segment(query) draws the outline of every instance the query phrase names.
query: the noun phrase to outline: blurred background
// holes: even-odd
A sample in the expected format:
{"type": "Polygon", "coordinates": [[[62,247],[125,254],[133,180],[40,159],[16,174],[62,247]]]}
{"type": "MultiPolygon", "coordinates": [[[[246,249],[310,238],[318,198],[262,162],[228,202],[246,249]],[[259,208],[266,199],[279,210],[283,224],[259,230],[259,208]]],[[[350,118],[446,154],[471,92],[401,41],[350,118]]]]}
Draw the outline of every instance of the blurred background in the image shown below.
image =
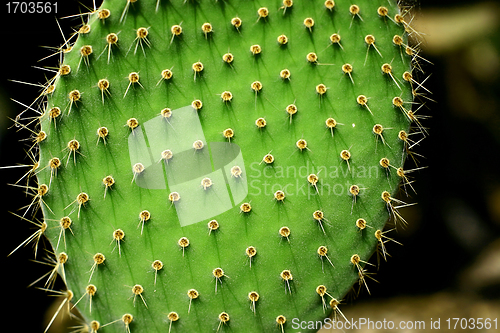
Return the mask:
{"type": "MultiPolygon", "coordinates": [[[[500,3],[491,1],[466,1],[422,0],[414,3],[412,24],[420,36],[419,45],[420,55],[426,59],[418,61],[425,72],[418,77],[433,94],[426,94],[425,105],[418,113],[430,116],[422,121],[430,133],[415,150],[426,158],[419,158],[418,165],[428,167],[412,174],[416,181],[413,185],[417,193],[403,200],[419,204],[401,210],[409,224],[406,229],[400,229],[391,235],[404,246],[388,243],[387,248],[392,257],[386,262],[382,261],[375,277],[380,283],[369,281],[371,296],[364,290],[356,298],[352,292],[344,301],[341,309],[347,318],[368,318],[374,321],[426,321],[426,331],[430,331],[430,320],[440,318],[442,329],[447,318],[500,318],[500,169],[500,3]]],[[[57,56],[38,63],[38,60],[54,53],[48,46],[57,47],[64,43],[55,18],[89,11],[94,1],[50,1],[58,4],[58,14],[9,14],[5,4],[0,7],[2,27],[0,31],[4,62],[0,82],[0,167],[32,163],[25,155],[27,131],[17,132],[10,119],[26,108],[12,100],[28,104],[40,93],[40,86],[54,74],[36,67],[58,67],[57,56]],[[36,85],[21,84],[10,80],[28,82],[36,85]]],[[[6,185],[14,182],[26,172],[26,168],[0,169],[0,210],[3,214],[4,237],[0,246],[2,289],[9,321],[20,323],[23,332],[43,332],[48,319],[46,314],[54,300],[43,291],[27,286],[48,271],[48,267],[29,260],[32,256],[32,248],[28,246],[7,257],[12,250],[37,229],[7,212],[15,212],[29,200],[21,189],[6,185]]],[[[80,17],[57,20],[67,37],[81,21],[80,17]]],[[[405,169],[416,168],[409,163],[405,169]]],[[[45,254],[40,249],[39,260],[45,254]]],[[[371,260],[376,263],[376,255],[371,260]]]]}

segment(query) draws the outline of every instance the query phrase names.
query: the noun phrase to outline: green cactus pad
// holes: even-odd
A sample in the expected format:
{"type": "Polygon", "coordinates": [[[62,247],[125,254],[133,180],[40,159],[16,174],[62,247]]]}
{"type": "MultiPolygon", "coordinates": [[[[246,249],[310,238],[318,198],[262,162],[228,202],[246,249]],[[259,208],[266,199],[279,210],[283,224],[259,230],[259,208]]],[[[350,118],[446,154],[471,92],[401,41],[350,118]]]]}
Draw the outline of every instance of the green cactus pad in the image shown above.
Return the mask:
{"type": "Polygon", "coordinates": [[[407,181],[402,165],[407,154],[409,126],[417,121],[412,111],[411,59],[400,9],[394,1],[327,1],[105,0],[100,8],[88,15],[88,21],[59,49],[63,59],[58,74],[46,86],[47,101],[40,118],[38,192],[46,224],[45,234],[52,244],[58,271],[70,291],[65,294],[80,310],[86,330],[104,332],[273,332],[312,331],[296,326],[298,322],[341,316],[337,304],[358,281],[360,288],[369,288],[371,274],[377,269],[365,263],[387,240],[381,232],[389,218],[402,224],[397,208],[404,203],[393,198],[402,179],[407,181]]]}

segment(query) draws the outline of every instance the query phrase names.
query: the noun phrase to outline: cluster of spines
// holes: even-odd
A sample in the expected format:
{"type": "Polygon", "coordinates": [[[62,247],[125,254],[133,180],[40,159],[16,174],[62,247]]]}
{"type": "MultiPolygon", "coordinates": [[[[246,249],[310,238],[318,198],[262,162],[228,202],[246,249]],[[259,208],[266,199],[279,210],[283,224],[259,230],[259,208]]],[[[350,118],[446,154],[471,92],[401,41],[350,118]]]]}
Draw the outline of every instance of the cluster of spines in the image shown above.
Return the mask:
{"type": "MultiPolygon", "coordinates": [[[[395,107],[400,109],[410,122],[416,124],[420,132],[425,135],[425,130],[411,109],[404,106],[405,102],[399,97],[394,97],[392,102],[395,107]]],[[[397,210],[400,206],[407,205],[401,201],[390,196],[389,192],[385,191],[380,195],[393,216],[404,221],[397,210]]],[[[71,74],[70,65],[62,65],[59,69],[57,74],[46,86],[41,96],[51,95],[55,89],[58,77],[71,74]]],[[[74,205],[70,215],[78,208],[78,217],[82,208],[89,199],[89,195],[82,191],[77,197],[67,208],[74,205]]],[[[386,158],[380,161],[380,166],[387,170],[391,168],[397,169],[397,173],[403,180],[405,184],[411,185],[402,167],[396,168],[386,158]]],[[[56,127],[56,119],[63,113],[59,107],[54,106],[42,113],[40,117],[42,121],[46,115],[56,127]]],[[[57,176],[58,170],[63,164],[59,158],[52,156],[46,167],[50,167],[50,179],[57,176]]],[[[34,202],[38,200],[39,206],[43,204],[43,196],[47,194],[50,188],[50,180],[49,185],[42,184],[35,189],[34,202]]],[[[80,101],[82,95],[80,91],[74,89],[68,96],[69,103],[66,114],[70,115],[72,107],[80,101]]],[[[360,281],[366,285],[364,270],[359,263],[366,263],[355,253],[351,258],[351,262],[358,270],[360,277],[360,281]]],[[[80,143],[74,139],[67,143],[68,154],[66,164],[68,164],[72,154],[75,162],[80,143]]],[[[424,87],[414,80],[411,73],[405,72],[401,77],[412,86],[413,95],[417,95],[417,90],[424,87]]],[[[142,40],[149,47],[146,28],[138,28],[134,54],[142,40]]],[[[90,66],[88,57],[94,52],[91,45],[85,45],[80,50],[81,58],[86,66],[90,66]]],[[[394,36],[393,43],[397,46],[405,46],[406,53],[413,56],[412,60],[417,59],[418,52],[403,43],[398,36],[394,36]]],[[[111,83],[105,79],[100,79],[97,86],[101,91],[103,104],[111,83]]],[[[140,85],[138,72],[133,72],[128,76],[129,84],[122,97],[125,98],[130,87],[136,83],[140,85]]],[[[405,142],[405,148],[411,149],[416,143],[409,140],[409,134],[401,130],[398,134],[399,139],[405,142]]],[[[293,278],[290,270],[283,270],[280,275],[287,289],[291,292],[289,284],[293,278]]],[[[118,36],[109,34],[108,43],[102,52],[108,51],[108,62],[112,46],[118,42],[118,36]]],[[[376,230],[375,236],[380,243],[385,258],[385,250],[384,243],[391,239],[385,236],[381,230],[376,230]]],[[[385,63],[381,68],[382,75],[387,74],[399,88],[398,82],[393,75],[389,64],[385,63]]],[[[342,72],[347,75],[354,85],[353,66],[345,63],[342,67],[342,72]]],[[[115,181],[111,175],[103,178],[104,190],[104,197],[115,181]]],[[[60,220],[61,233],[64,237],[64,230],[70,229],[71,219],[67,216],[60,220]]],[[[112,233],[120,252],[120,242],[125,235],[122,229],[117,229],[112,233]]],[[[328,118],[323,122],[332,134],[338,123],[334,118],[328,118]]],[[[373,132],[385,145],[382,125],[376,124],[373,128],[373,132]]],[[[368,48],[367,55],[371,47],[379,53],[372,35],[368,35],[364,38],[368,48]]],[[[97,130],[98,142],[101,138],[105,144],[108,133],[107,127],[101,127],[97,130]]],[[[365,95],[358,95],[356,102],[373,114],[368,105],[365,95]]],[[[173,73],[171,69],[165,69],[159,75],[160,81],[172,79],[173,73]]],[[[322,223],[325,219],[321,211],[314,211],[313,217],[325,232],[322,223]]],[[[299,139],[295,144],[299,151],[309,150],[306,139],[299,139]]],[[[318,191],[318,176],[311,174],[306,181],[318,191]]],[[[321,246],[317,251],[321,259],[325,258],[334,266],[327,254],[327,247],[321,246]]],[[[249,85],[256,95],[264,87],[259,81],[254,81],[249,85]]],[[[295,104],[291,104],[285,109],[292,123],[292,117],[298,110],[295,104]]],[[[35,134],[35,144],[40,144],[47,136],[46,132],[41,131],[35,134]]],[[[340,154],[340,158],[348,164],[352,157],[349,150],[343,150],[340,154]]],[[[223,102],[230,103],[233,97],[230,91],[225,91],[220,95],[223,102]]],[[[328,88],[323,83],[316,85],[316,93],[320,96],[326,93],[328,88]]],[[[132,289],[135,295],[139,295],[146,306],[146,303],[142,295],[143,289],[141,285],[135,285],[132,289]]],[[[313,64],[319,64],[316,53],[307,53],[306,60],[313,64]]],[[[203,71],[203,64],[199,62],[192,65],[195,81],[197,73],[203,71]]],[[[289,241],[290,231],[289,227],[282,227],[279,231],[280,235],[289,241]]],[[[225,275],[221,268],[216,268],[213,272],[217,286],[217,281],[225,275]]],[[[213,220],[208,223],[209,234],[220,227],[218,222],[213,220]]],[[[283,202],[287,193],[278,191],[273,195],[276,201],[283,202]]],[[[136,118],[130,118],[126,125],[133,131],[138,125],[136,118]]],[[[350,13],[356,18],[362,19],[359,8],[351,6],[350,13]]],[[[249,297],[255,312],[255,303],[259,297],[258,293],[250,292],[249,297]]],[[[283,80],[289,80],[291,76],[290,70],[284,69],[279,74],[283,80]]],[[[262,50],[259,45],[251,45],[250,52],[254,55],[260,54],[262,50]]],[[[241,212],[248,213],[252,210],[250,203],[243,203],[240,207],[241,212]]],[[[393,21],[399,24],[403,24],[407,30],[411,32],[410,28],[398,14],[393,21]]],[[[343,51],[339,34],[332,34],[331,43],[337,43],[343,51]]],[[[304,26],[312,32],[314,21],[309,18],[304,20],[304,26]]],[[[221,60],[229,64],[234,61],[234,56],[228,52],[221,60]]],[[[269,153],[261,160],[267,164],[272,164],[275,157],[269,153]]],[[[47,226],[40,223],[40,231],[32,238],[27,240],[39,239],[47,226]]],[[[229,316],[226,312],[219,315],[220,324],[224,324],[229,321],[229,316]]],[[[229,140],[235,135],[232,129],[227,129],[223,131],[224,137],[229,140]]],[[[354,201],[359,192],[359,188],[354,185],[349,189],[354,201]]],[[[105,19],[110,16],[110,11],[100,10],[98,14],[99,19],[105,19]]],[[[254,123],[259,128],[266,127],[266,119],[259,118],[254,123]]],[[[189,245],[189,239],[181,238],[178,243],[183,250],[189,245]]],[[[256,253],[256,249],[251,246],[247,248],[246,255],[251,259],[256,253]]],[[[127,328],[132,320],[132,315],[124,315],[122,319],[127,328]]],[[[172,38],[182,33],[178,26],[172,26],[172,38]]],[[[199,110],[203,107],[199,99],[192,102],[193,109],[199,110]]],[[[242,21],[235,18],[230,21],[237,30],[241,26],[242,21]]],[[[77,34],[90,33],[90,25],[84,25],[77,34]]],[[[164,265],[157,259],[152,265],[156,272],[164,265]]],[[[278,44],[286,44],[288,37],[282,35],[277,38],[278,44]]],[[[283,316],[279,316],[276,321],[282,328],[287,319],[283,316]]],[[[57,260],[55,272],[62,266],[68,258],[57,260]]],[[[94,256],[94,269],[105,259],[103,254],[101,260],[95,258],[99,253],[94,256]]],[[[358,219],[355,224],[360,230],[364,229],[367,225],[358,219]]],[[[92,289],[90,283],[86,292],[90,297],[96,292],[97,288],[92,289]]],[[[258,13],[260,18],[266,19],[268,13],[261,8],[258,13]]],[[[179,319],[172,311],[169,315],[170,324],[179,319]]],[[[325,7],[329,10],[333,10],[333,1],[325,1],[325,7]]],[[[204,24],[202,28],[205,34],[210,33],[212,28],[204,24]]],[[[284,11],[293,5],[291,1],[284,1],[284,11]]],[[[317,293],[323,298],[327,293],[321,287],[317,293]]],[[[133,177],[142,172],[139,165],[137,170],[132,170],[133,177]]],[[[94,321],[92,330],[98,331],[99,323],[94,321]]],[[[381,7],[378,14],[385,17],[387,13],[381,7]]],[[[332,309],[337,309],[337,304],[332,296],[332,309]]],[[[65,44],[64,52],[71,49],[70,44],[65,44]]],[[[141,219],[142,226],[150,217],[141,219]]],[[[33,171],[37,169],[39,162],[33,165],[33,171]]],[[[202,185],[205,189],[211,185],[202,185]]],[[[190,295],[190,307],[192,299],[190,295]]],[[[128,1],[127,6],[132,2],[128,1]]],[[[92,277],[91,273],[89,284],[92,277]]]]}

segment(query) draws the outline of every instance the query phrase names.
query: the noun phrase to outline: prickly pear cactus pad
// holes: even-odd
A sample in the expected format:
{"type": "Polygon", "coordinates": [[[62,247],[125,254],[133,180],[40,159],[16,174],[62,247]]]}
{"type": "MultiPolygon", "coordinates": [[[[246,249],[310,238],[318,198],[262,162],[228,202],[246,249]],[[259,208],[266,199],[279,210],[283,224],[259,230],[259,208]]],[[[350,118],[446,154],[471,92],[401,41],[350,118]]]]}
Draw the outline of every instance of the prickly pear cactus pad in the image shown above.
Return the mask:
{"type": "MultiPolygon", "coordinates": [[[[417,51],[407,46],[407,34],[413,32],[404,19],[406,13],[392,0],[347,1],[125,0],[105,0],[100,7],[81,15],[84,22],[59,50],[60,67],[36,102],[40,113],[31,152],[39,158],[30,175],[36,174],[33,203],[23,213],[27,219],[39,204],[43,213],[39,233],[49,238],[54,256],[50,273],[38,282],[50,289],[57,272],[68,288],[59,292],[68,300],[60,308],[76,305],[82,316],[82,329],[91,332],[306,332],[312,330],[296,323],[331,318],[342,319],[338,304],[351,289],[368,289],[377,268],[367,262],[376,249],[385,259],[387,242],[392,240],[385,230],[405,224],[398,210],[406,204],[394,198],[402,182],[406,189],[411,186],[403,166],[413,135],[425,132],[412,109],[413,93],[420,87],[412,77],[412,63],[417,51]]],[[[33,123],[27,112],[18,119],[18,123],[33,123]]]]}

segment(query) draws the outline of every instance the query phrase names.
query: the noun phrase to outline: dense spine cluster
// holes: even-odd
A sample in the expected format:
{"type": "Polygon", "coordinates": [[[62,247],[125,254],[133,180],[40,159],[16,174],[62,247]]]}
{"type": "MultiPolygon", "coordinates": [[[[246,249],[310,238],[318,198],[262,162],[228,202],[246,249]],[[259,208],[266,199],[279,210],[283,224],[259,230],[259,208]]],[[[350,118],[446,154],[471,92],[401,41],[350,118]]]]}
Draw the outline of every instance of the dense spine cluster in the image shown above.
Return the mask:
{"type": "Polygon", "coordinates": [[[86,22],[58,50],[61,66],[29,109],[38,112],[36,124],[23,112],[15,123],[32,131],[34,143],[29,152],[35,159],[27,175],[37,186],[27,188],[34,200],[22,211],[25,219],[41,207],[44,216],[37,232],[26,241],[36,243],[43,234],[52,243],[51,271],[38,282],[50,289],[58,274],[67,285],[64,305],[77,304],[82,316],[82,330],[90,332],[221,331],[248,332],[295,331],[289,319],[318,320],[328,315],[343,317],[337,305],[355,283],[368,290],[374,269],[368,261],[375,249],[386,259],[388,242],[395,242],[384,228],[389,218],[397,229],[406,223],[398,210],[408,204],[395,197],[401,182],[404,191],[411,190],[410,170],[404,170],[404,159],[426,132],[413,99],[428,92],[414,79],[419,50],[408,46],[408,34],[415,34],[404,18],[410,10],[391,1],[262,1],[215,1],[105,0],[101,7],[82,15],[86,22]]]}

